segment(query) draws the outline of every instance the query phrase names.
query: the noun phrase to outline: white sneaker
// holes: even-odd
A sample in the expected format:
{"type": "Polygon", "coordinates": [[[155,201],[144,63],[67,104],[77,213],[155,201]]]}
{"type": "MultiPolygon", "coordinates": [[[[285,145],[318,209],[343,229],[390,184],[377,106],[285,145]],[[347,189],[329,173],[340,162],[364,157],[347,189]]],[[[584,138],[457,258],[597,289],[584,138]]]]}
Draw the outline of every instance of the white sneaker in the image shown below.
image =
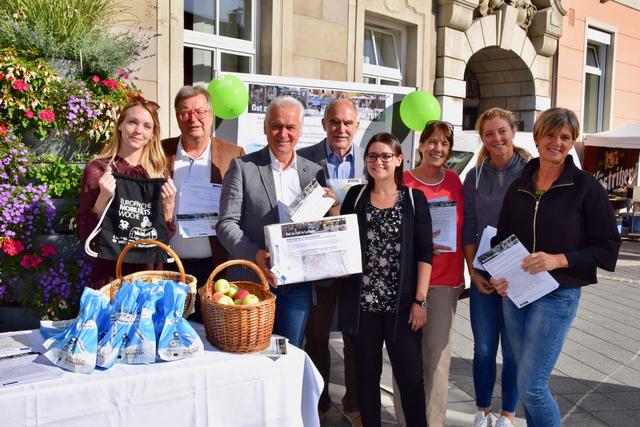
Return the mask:
{"type": "Polygon", "coordinates": [[[495,427],[513,427],[513,425],[511,421],[506,417],[501,415],[495,425],[495,427]]]}
{"type": "Polygon", "coordinates": [[[486,415],[483,411],[478,411],[474,419],[473,423],[473,427],[492,427],[492,421],[490,413],[486,415]]]}

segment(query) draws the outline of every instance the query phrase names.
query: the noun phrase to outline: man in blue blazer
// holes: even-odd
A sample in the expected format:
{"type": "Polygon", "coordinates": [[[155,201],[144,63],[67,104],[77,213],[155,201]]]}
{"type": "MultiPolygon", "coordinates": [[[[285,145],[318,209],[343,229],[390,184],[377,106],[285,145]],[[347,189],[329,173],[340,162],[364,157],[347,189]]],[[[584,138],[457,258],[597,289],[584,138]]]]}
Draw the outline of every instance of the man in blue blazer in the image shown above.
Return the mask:
{"type": "MultiPolygon", "coordinates": [[[[243,259],[255,262],[269,280],[276,298],[276,312],[274,333],[286,336],[294,346],[301,347],[312,299],[312,283],[303,283],[275,287],[275,277],[270,270],[269,257],[265,244],[264,226],[281,222],[278,206],[289,205],[307,184],[315,179],[325,188],[327,183],[321,167],[295,153],[294,149],[300,137],[304,115],[304,108],[298,100],[287,95],[272,99],[265,116],[264,129],[268,146],[256,152],[232,160],[223,182],[220,206],[220,216],[216,227],[218,238],[229,254],[231,259],[243,259]]],[[[249,270],[237,268],[227,272],[227,279],[258,281],[256,275],[249,270]]],[[[337,200],[331,214],[340,213],[337,200]]]]}
{"type": "MultiPolygon", "coordinates": [[[[357,110],[353,103],[347,99],[338,99],[327,105],[322,122],[327,137],[316,144],[298,150],[298,154],[314,162],[322,167],[327,179],[362,179],[364,172],[364,151],[352,143],[359,127],[359,120],[357,110]]],[[[316,300],[311,309],[305,333],[305,349],[322,375],[325,385],[317,407],[321,417],[327,413],[331,405],[328,389],[331,357],[329,347],[330,329],[336,306],[338,290],[337,284],[332,280],[316,282],[316,300]]],[[[342,417],[353,425],[358,426],[360,418],[357,397],[354,359],[352,342],[348,335],[343,335],[344,349],[345,393],[342,399],[343,410],[342,417]]]]}

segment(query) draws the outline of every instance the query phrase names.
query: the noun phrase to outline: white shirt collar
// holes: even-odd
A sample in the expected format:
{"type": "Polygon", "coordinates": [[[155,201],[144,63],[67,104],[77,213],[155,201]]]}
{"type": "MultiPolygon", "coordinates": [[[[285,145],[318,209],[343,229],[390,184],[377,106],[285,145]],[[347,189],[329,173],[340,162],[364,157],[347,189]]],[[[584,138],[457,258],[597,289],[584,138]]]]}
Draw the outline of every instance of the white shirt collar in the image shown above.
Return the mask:
{"type": "Polygon", "coordinates": [[[293,152],[293,159],[289,166],[284,169],[282,169],[280,161],[277,159],[273,153],[270,148],[268,150],[270,158],[270,165],[273,171],[280,172],[292,168],[297,171],[297,156],[295,150],[293,152]]]}
{"type": "MultiPolygon", "coordinates": [[[[186,161],[192,158],[186,152],[182,143],[182,137],[180,136],[178,141],[177,150],[177,155],[178,159],[184,160],[186,161]]],[[[211,148],[211,138],[209,138],[209,141],[206,147],[197,159],[192,159],[197,162],[201,160],[208,159],[211,148]]]]}

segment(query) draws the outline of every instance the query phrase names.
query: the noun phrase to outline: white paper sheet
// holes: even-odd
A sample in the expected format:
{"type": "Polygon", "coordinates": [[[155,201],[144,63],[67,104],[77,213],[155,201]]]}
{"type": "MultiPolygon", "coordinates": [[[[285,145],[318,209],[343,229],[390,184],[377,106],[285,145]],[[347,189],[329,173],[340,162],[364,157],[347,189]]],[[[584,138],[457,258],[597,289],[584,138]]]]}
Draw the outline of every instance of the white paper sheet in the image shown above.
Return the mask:
{"type": "Polygon", "coordinates": [[[0,335],[0,357],[10,356],[30,352],[32,349],[33,344],[32,331],[21,331],[17,332],[13,332],[5,333],[0,335]]]}
{"type": "Polygon", "coordinates": [[[448,250],[440,250],[440,252],[456,252],[457,248],[456,208],[456,201],[429,201],[429,208],[431,217],[433,234],[433,243],[451,248],[448,250]]]}
{"type": "Polygon", "coordinates": [[[284,222],[295,222],[314,221],[323,218],[324,216],[335,202],[335,200],[329,197],[324,197],[325,191],[315,179],[306,186],[286,210],[286,218],[284,222]]]}
{"type": "Polygon", "coordinates": [[[300,223],[276,224],[265,226],[265,240],[271,256],[274,273],[280,278],[278,285],[331,278],[362,272],[360,245],[357,218],[355,214],[341,216],[329,217],[319,220],[300,223]]]}
{"type": "Polygon", "coordinates": [[[357,185],[362,183],[362,179],[327,179],[327,184],[336,194],[340,203],[343,203],[345,197],[348,191],[352,186],[357,185]]]}
{"type": "Polygon", "coordinates": [[[535,274],[531,274],[522,270],[521,266],[524,258],[530,254],[514,234],[506,239],[478,258],[493,278],[505,278],[509,282],[508,291],[508,296],[517,307],[521,308],[533,302],[556,289],[560,284],[546,271],[535,274]]]}
{"type": "Polygon", "coordinates": [[[188,181],[184,181],[181,186],[178,209],[176,217],[178,224],[178,231],[183,238],[202,237],[216,235],[215,226],[218,219],[221,188],[221,184],[205,183],[195,183],[188,181]]]}
{"type": "Polygon", "coordinates": [[[479,244],[476,251],[476,255],[473,261],[473,268],[482,270],[486,271],[483,265],[478,259],[478,257],[486,252],[491,249],[491,239],[497,234],[497,230],[494,226],[487,225],[483,231],[479,244]]]}
{"type": "Polygon", "coordinates": [[[46,358],[38,354],[26,353],[22,355],[18,355],[0,359],[0,390],[7,387],[42,381],[57,378],[63,375],[63,371],[57,367],[48,362],[46,358]]]}

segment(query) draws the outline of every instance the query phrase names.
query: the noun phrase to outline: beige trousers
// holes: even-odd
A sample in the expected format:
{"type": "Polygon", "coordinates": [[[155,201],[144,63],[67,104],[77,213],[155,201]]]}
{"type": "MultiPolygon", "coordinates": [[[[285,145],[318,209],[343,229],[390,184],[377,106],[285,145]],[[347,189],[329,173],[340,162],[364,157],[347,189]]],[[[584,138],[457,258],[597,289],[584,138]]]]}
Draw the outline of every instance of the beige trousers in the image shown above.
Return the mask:
{"type": "MultiPolygon", "coordinates": [[[[451,350],[451,332],[453,319],[456,311],[459,295],[464,288],[462,284],[456,287],[442,286],[429,286],[427,299],[429,304],[427,311],[427,322],[422,329],[422,349],[423,371],[428,427],[434,427],[445,426],[448,397],[448,387],[451,350]]],[[[397,422],[401,426],[406,426],[401,404],[399,392],[394,380],[394,393],[393,397],[397,422]]]]}

